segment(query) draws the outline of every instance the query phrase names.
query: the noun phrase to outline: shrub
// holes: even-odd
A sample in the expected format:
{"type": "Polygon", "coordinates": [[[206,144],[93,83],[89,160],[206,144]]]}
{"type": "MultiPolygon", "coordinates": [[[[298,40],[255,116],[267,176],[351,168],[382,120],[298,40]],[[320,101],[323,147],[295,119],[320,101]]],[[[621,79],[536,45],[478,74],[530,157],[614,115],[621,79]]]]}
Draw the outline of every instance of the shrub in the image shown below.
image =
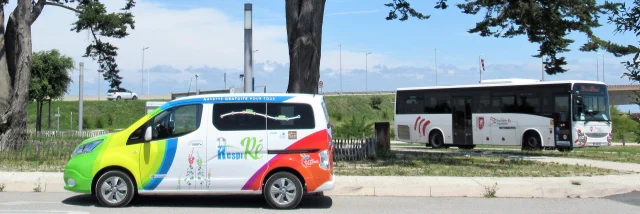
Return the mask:
{"type": "Polygon", "coordinates": [[[363,132],[366,138],[367,137],[373,136],[374,132],[374,128],[373,123],[366,123],[365,116],[362,116],[362,119],[358,119],[357,117],[353,116],[351,120],[337,127],[336,132],[337,136],[346,138],[353,137],[359,138],[363,136],[363,132]]]}
{"type": "Polygon", "coordinates": [[[379,105],[382,104],[382,98],[378,96],[372,96],[370,99],[370,104],[371,108],[380,110],[379,105]]]}
{"type": "Polygon", "coordinates": [[[98,117],[96,118],[95,127],[100,129],[104,128],[103,119],[102,117],[98,117]]]}

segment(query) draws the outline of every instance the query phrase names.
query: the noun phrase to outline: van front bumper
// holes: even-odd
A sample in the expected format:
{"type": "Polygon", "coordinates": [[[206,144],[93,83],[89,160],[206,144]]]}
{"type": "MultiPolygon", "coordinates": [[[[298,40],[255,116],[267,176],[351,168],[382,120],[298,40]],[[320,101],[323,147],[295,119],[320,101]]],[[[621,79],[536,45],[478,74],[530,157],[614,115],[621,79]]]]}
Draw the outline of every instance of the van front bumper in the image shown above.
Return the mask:
{"type": "Polygon", "coordinates": [[[72,192],[81,193],[87,193],[87,194],[91,193],[91,188],[92,180],[93,179],[82,176],[78,171],[71,169],[66,169],[65,168],[63,177],[64,181],[65,184],[64,189],[72,192]]]}

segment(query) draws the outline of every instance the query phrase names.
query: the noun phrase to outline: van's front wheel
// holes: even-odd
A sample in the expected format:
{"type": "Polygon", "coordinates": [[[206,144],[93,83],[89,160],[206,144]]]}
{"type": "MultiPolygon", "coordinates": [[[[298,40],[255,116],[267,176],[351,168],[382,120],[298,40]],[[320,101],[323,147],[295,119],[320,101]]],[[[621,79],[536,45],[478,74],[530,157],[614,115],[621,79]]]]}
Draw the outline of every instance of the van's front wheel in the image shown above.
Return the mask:
{"type": "Polygon", "coordinates": [[[95,190],[95,195],[100,203],[101,204],[108,207],[120,207],[125,206],[130,203],[133,198],[135,192],[132,180],[128,175],[120,171],[110,171],[103,174],[96,183],[95,190]]]}
{"type": "Polygon", "coordinates": [[[269,177],[265,185],[263,192],[263,194],[266,200],[271,207],[279,209],[288,209],[295,208],[301,201],[303,192],[302,185],[299,179],[294,175],[290,173],[286,172],[278,172],[269,177]]]}

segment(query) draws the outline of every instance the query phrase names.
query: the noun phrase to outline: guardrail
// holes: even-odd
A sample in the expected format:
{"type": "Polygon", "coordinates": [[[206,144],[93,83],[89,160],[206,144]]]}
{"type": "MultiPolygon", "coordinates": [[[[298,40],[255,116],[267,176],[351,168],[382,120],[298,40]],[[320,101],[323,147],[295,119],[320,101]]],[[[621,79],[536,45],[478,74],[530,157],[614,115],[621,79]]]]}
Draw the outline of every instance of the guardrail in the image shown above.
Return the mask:
{"type": "Polygon", "coordinates": [[[349,91],[345,92],[324,92],[320,93],[321,95],[328,96],[349,96],[368,95],[377,95],[394,94],[397,92],[395,91],[366,91],[368,92],[362,91],[349,91]]]}

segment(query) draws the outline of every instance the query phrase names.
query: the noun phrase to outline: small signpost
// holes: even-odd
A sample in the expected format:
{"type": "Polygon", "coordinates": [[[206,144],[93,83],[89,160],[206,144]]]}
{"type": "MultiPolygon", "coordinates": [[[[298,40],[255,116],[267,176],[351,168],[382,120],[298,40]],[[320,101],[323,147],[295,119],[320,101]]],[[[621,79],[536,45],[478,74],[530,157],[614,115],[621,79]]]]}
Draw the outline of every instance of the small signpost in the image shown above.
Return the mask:
{"type": "Polygon", "coordinates": [[[60,111],[58,106],[57,108],[57,114],[55,114],[55,117],[57,117],[57,129],[59,132],[60,128],[59,130],[60,124],[60,111]]]}
{"type": "Polygon", "coordinates": [[[323,85],[323,81],[319,81],[318,86],[321,92],[323,85]]]}

